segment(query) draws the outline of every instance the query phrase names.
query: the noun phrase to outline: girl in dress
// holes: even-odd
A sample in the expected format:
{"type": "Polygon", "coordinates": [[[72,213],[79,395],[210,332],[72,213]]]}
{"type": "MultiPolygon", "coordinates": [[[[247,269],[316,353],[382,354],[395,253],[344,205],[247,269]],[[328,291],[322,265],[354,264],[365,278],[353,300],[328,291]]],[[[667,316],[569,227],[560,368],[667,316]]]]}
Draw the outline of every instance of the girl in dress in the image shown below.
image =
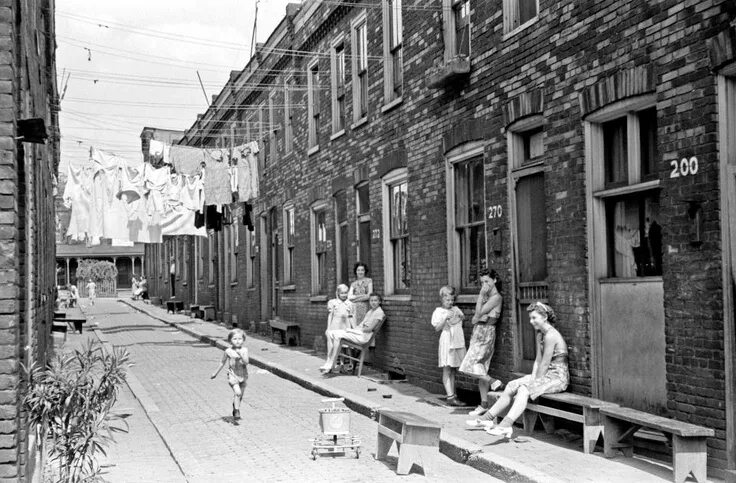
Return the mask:
{"type": "Polygon", "coordinates": [[[475,311],[473,318],[473,330],[467,353],[459,369],[460,372],[468,375],[479,380],[478,381],[481,404],[468,415],[479,416],[483,414],[489,409],[488,394],[489,389],[496,390],[501,386],[501,382],[490,377],[488,372],[494,351],[496,332],[495,326],[499,319],[502,306],[502,297],[500,293],[500,281],[495,270],[483,269],[480,273],[481,289],[477,299],[475,311]]]}
{"type": "Polygon", "coordinates": [[[226,363],[228,364],[228,382],[233,391],[232,414],[234,419],[240,419],[240,408],[244,391],[246,387],[248,375],[247,366],[249,362],[249,357],[247,348],[243,347],[245,340],[245,332],[241,329],[235,329],[231,330],[228,334],[228,341],[232,346],[224,351],[220,366],[217,369],[211,376],[212,379],[216,378],[219,373],[226,363]]]}
{"type": "Polygon", "coordinates": [[[327,306],[328,312],[327,329],[325,333],[327,341],[327,354],[332,353],[333,347],[332,347],[334,340],[330,337],[329,332],[335,330],[346,330],[354,327],[354,308],[352,303],[348,299],[349,288],[343,284],[337,286],[336,294],[336,298],[329,301],[327,306]]]}
{"type": "Polygon", "coordinates": [[[356,279],[351,285],[348,294],[348,300],[353,303],[354,311],[354,319],[357,323],[362,321],[368,309],[369,294],[373,293],[373,284],[372,279],[367,277],[369,270],[368,266],[362,262],[357,262],[354,267],[354,272],[356,279]]]}
{"type": "Polygon", "coordinates": [[[456,292],[452,286],[445,286],[440,289],[441,307],[436,308],[432,316],[431,322],[436,331],[441,332],[438,350],[438,366],[443,368],[442,380],[447,396],[447,403],[451,406],[464,406],[457,398],[455,392],[455,377],[457,369],[460,365],[466,353],[464,335],[462,325],[464,316],[461,310],[454,305],[456,292]]]}
{"type": "Polygon", "coordinates": [[[513,423],[525,410],[529,399],[533,400],[543,394],[563,392],[567,389],[569,381],[568,360],[568,348],[560,333],[553,327],[556,317],[551,307],[540,302],[535,302],[528,307],[530,323],[536,331],[536,356],[532,373],[508,383],[502,395],[490,409],[479,419],[466,421],[468,425],[476,427],[484,426],[489,435],[511,437],[513,423]],[[494,419],[509,406],[511,406],[501,423],[495,426],[494,419]]]}

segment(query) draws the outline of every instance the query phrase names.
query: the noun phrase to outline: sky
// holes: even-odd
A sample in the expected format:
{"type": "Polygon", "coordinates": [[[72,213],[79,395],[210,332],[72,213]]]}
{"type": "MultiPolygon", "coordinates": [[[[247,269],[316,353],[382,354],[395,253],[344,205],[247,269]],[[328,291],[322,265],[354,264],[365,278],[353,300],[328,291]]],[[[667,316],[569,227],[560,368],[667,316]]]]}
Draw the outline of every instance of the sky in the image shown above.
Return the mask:
{"type": "MultiPolygon", "coordinates": [[[[67,164],[85,165],[90,145],[132,160],[142,159],[140,134],[144,126],[168,129],[185,130],[191,126],[199,113],[204,113],[212,96],[218,94],[228,79],[231,70],[242,70],[250,57],[256,0],[129,0],[122,2],[91,0],[56,0],[57,81],[61,99],[60,123],[61,135],[61,173],[65,172],[67,164]],[[202,78],[206,98],[198,79],[197,72],[202,78]]],[[[299,3],[299,0],[258,0],[257,42],[264,42],[284,16],[287,3],[299,3]]]]}

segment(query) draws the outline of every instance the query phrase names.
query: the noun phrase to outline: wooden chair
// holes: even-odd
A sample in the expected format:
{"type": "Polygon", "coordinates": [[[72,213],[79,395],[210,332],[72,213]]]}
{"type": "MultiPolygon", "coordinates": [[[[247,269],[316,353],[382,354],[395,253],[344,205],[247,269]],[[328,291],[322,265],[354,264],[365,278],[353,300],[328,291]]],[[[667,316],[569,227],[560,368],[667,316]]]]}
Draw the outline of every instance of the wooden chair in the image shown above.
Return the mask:
{"type": "MultiPolygon", "coordinates": [[[[347,340],[341,338],[339,342],[341,351],[345,348],[349,350],[352,349],[359,351],[359,355],[356,357],[345,352],[341,352],[338,357],[339,360],[348,359],[357,363],[357,374],[359,378],[361,375],[365,356],[374,342],[376,336],[379,332],[386,320],[386,316],[384,319],[376,325],[369,340],[364,344],[360,344],[347,340]]],[[[353,373],[355,373],[355,365],[353,368],[353,373]]]]}

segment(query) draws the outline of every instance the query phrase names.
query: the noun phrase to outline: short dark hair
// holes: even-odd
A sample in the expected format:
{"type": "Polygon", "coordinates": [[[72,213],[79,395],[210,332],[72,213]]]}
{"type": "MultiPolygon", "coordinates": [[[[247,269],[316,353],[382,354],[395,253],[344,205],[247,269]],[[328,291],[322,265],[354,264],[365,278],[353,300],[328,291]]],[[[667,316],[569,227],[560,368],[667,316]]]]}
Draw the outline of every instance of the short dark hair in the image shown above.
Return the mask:
{"type": "Polygon", "coordinates": [[[371,296],[372,297],[376,297],[379,299],[379,303],[381,303],[383,302],[383,298],[382,297],[379,293],[373,292],[369,294],[369,300],[371,296]]]}
{"type": "Polygon", "coordinates": [[[495,281],[495,286],[497,291],[500,292],[502,291],[502,282],[496,271],[493,269],[484,268],[479,271],[479,278],[483,276],[488,276],[495,281]]]}
{"type": "Polygon", "coordinates": [[[357,269],[361,266],[363,266],[365,270],[365,275],[368,275],[369,271],[369,268],[367,264],[363,262],[359,261],[354,264],[353,272],[357,277],[357,269]]]}

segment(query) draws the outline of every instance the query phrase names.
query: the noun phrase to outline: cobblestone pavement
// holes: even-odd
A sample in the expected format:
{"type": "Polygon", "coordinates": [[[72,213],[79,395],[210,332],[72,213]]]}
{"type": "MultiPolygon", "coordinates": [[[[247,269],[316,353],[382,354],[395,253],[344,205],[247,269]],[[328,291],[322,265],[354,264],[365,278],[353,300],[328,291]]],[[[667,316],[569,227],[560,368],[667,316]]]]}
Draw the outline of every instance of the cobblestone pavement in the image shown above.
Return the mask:
{"type": "MultiPolygon", "coordinates": [[[[434,459],[435,474],[426,478],[417,466],[409,476],[395,475],[396,455],[394,447],[388,461],[375,461],[376,422],[353,412],[351,419],[351,432],[362,439],[362,454],[358,460],[351,455],[310,459],[311,439],[319,434],[318,410],[326,405],[321,396],[263,370],[252,367],[241,411],[243,420],[236,424],[231,417],[231,392],[223,372],[214,382],[209,377],[220,361],[221,351],[124,305],[108,300],[98,300],[97,306],[86,308],[92,329],[96,321],[99,336],[112,344],[128,347],[135,364],[132,370],[134,391],[171,451],[187,480],[192,482],[225,481],[415,481],[499,481],[468,466],[457,463],[440,454],[434,459]]],[[[157,435],[148,431],[126,448],[119,447],[111,453],[111,461],[116,453],[127,460],[115,462],[117,471],[110,481],[181,481],[181,477],[171,473],[163,476],[148,474],[150,466],[127,461],[135,458],[139,448],[148,447],[148,440],[157,440],[157,435]],[[130,468],[130,475],[122,473],[125,468],[130,468]]],[[[120,406],[132,406],[121,401],[120,406]]]]}

